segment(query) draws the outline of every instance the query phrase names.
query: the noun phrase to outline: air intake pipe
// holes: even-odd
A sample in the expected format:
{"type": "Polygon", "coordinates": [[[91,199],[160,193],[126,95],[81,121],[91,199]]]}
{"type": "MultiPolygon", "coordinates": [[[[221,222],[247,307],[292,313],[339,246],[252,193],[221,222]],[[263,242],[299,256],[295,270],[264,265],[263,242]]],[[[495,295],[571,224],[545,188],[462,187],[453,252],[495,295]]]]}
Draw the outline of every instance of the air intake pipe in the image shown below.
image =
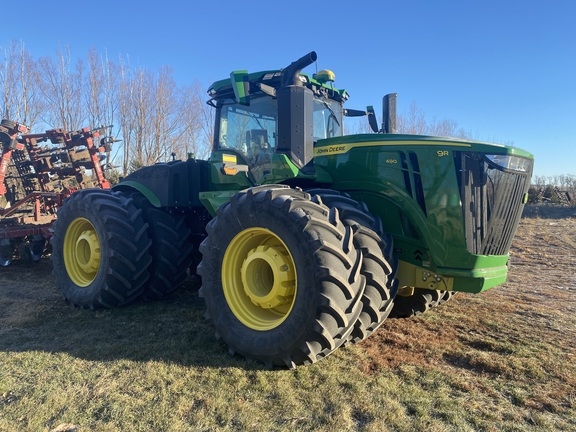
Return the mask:
{"type": "Polygon", "coordinates": [[[282,71],[281,87],[277,91],[278,117],[278,139],[277,152],[286,154],[295,165],[303,172],[307,174],[313,174],[314,170],[312,165],[314,140],[313,131],[313,107],[314,93],[300,81],[299,76],[302,69],[316,61],[317,54],[313,51],[293,62],[282,71]]]}
{"type": "Polygon", "coordinates": [[[302,69],[303,69],[316,61],[317,55],[315,51],[310,52],[299,59],[293,62],[288,66],[282,70],[282,87],[284,87],[292,85],[301,86],[302,83],[299,78],[299,75],[302,69]]]}

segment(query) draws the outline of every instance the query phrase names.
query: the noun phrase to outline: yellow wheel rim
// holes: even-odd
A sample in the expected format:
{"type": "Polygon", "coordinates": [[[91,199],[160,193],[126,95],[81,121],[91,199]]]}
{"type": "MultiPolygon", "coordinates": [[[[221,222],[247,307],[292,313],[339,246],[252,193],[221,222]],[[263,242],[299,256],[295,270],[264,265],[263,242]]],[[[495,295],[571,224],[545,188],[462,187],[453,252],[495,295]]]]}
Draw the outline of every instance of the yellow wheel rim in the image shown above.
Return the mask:
{"type": "Polygon", "coordinates": [[[237,234],[228,246],[224,255],[222,266],[222,284],[225,297],[232,312],[243,324],[255,330],[264,331],[272,329],[281,324],[289,315],[293,307],[297,289],[295,264],[289,250],[281,239],[271,231],[264,228],[249,228],[237,234]]]}
{"type": "Polygon", "coordinates": [[[77,218],[71,222],[66,232],[63,245],[63,254],[65,266],[69,277],[73,283],[81,287],[85,287],[89,285],[94,281],[99,269],[101,256],[99,239],[96,230],[90,221],[84,218],[77,218]]]}

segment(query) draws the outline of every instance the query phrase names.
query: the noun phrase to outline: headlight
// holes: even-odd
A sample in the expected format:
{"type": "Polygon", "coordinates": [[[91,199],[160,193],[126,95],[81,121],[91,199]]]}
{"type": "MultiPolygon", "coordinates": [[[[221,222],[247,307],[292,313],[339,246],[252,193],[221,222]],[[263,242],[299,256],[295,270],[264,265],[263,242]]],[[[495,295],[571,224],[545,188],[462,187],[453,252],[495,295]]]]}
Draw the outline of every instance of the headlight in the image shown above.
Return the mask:
{"type": "Polygon", "coordinates": [[[529,172],[532,162],[532,160],[521,157],[510,155],[484,155],[492,164],[496,165],[501,168],[508,170],[523,172],[529,172]]]}

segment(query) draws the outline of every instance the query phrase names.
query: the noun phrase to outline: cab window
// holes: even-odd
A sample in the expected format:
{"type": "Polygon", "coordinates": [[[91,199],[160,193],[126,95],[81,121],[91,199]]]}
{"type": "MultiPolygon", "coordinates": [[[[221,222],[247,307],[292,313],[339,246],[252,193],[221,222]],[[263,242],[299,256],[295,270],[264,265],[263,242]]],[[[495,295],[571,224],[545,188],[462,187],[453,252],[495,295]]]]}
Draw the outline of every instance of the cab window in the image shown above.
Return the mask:
{"type": "Polygon", "coordinates": [[[329,99],[315,98],[314,101],[314,112],[313,116],[314,134],[314,140],[329,138],[337,136],[342,136],[343,132],[342,123],[342,105],[329,99]]]}
{"type": "Polygon", "coordinates": [[[218,149],[231,149],[243,154],[248,163],[255,163],[261,154],[268,154],[273,152],[276,146],[277,126],[277,105],[276,100],[266,97],[250,99],[250,106],[238,104],[231,100],[225,102],[221,108],[219,129],[218,144],[218,149]]]}

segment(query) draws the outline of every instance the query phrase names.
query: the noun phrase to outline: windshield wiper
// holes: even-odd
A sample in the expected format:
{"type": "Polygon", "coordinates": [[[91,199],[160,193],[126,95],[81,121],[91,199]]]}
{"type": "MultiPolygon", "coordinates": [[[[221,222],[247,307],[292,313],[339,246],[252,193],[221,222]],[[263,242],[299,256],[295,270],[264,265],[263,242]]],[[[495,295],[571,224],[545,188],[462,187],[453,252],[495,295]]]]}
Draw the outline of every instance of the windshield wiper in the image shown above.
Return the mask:
{"type": "Polygon", "coordinates": [[[335,113],[331,107],[329,103],[323,100],[322,102],[325,107],[330,111],[332,117],[334,117],[334,119],[339,127],[340,125],[340,124],[337,117],[335,113]]]}

